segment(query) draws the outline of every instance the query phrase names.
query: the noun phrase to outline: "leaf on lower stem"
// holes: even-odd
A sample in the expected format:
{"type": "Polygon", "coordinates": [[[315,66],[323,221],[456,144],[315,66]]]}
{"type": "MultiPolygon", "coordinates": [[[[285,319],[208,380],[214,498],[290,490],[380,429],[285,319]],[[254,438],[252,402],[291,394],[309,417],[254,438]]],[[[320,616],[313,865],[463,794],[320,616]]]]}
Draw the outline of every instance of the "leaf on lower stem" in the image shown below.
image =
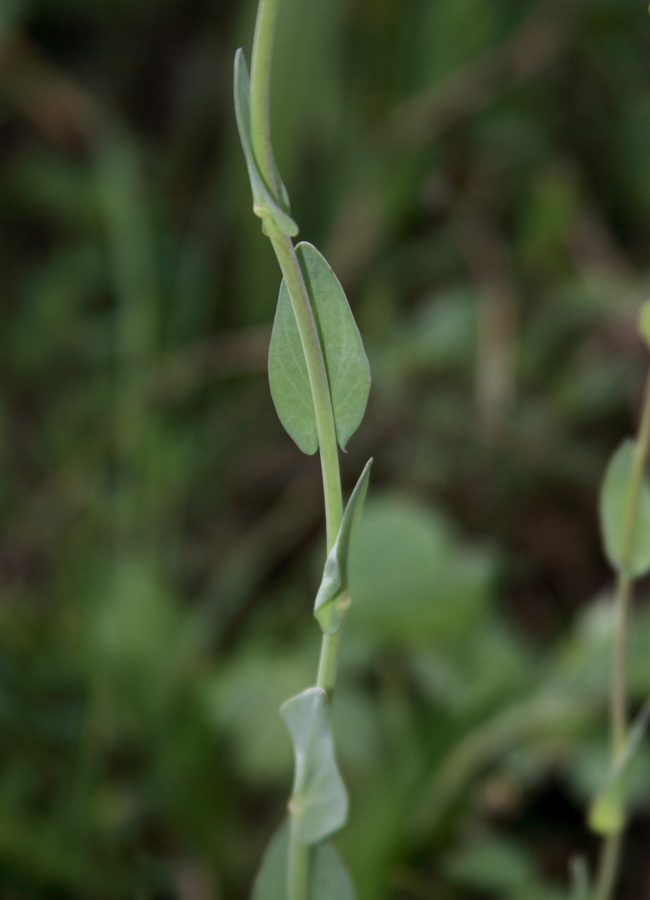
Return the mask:
{"type": "Polygon", "coordinates": [[[348,585],[348,562],[351,539],[361,514],[367,490],[372,462],[371,458],[364,468],[351,495],[345,510],[337,537],[325,563],[321,584],[316,597],[314,613],[325,634],[331,634],[339,630],[346,602],[349,602],[348,585]]]}
{"type": "Polygon", "coordinates": [[[604,787],[591,804],[588,815],[589,826],[595,832],[602,835],[616,834],[623,828],[625,821],[625,779],[631,765],[641,745],[642,739],[650,721],[650,701],[647,701],[629,730],[627,741],[614,766],[604,787]]]}
{"type": "Polygon", "coordinates": [[[259,168],[253,149],[251,128],[250,93],[250,79],[243,51],[241,48],[236,52],[234,66],[234,92],[235,110],[238,129],[248,171],[253,196],[254,212],[263,220],[267,215],[283,233],[289,236],[296,236],[299,230],[296,223],[289,214],[289,201],[288,194],[277,169],[273,161],[273,174],[280,193],[280,204],[276,201],[259,168]]]}
{"type": "Polygon", "coordinates": [[[637,443],[633,440],[625,440],[615,452],[607,468],[602,486],[600,500],[600,517],[606,555],[614,569],[635,578],[639,577],[650,571],[650,485],[645,475],[642,482],[633,537],[633,546],[630,554],[625,546],[628,510],[631,499],[631,482],[637,443]]]}
{"type": "MultiPolygon", "coordinates": [[[[360,334],[342,287],[328,263],[313,245],[303,241],[295,247],[317,327],[324,358],[338,443],[343,450],[363,418],[370,390],[370,370],[360,334]]],[[[304,352],[288,289],[284,280],[281,286],[269,352],[269,378],[272,397],[280,420],[289,434],[303,452],[313,454],[318,448],[315,411],[304,352]]]]}
{"type": "Polygon", "coordinates": [[[290,733],[293,745],[295,761],[295,773],[292,794],[289,805],[290,814],[295,824],[295,834],[302,843],[315,844],[331,834],[343,825],[347,817],[348,807],[347,793],[338,769],[335,757],[329,706],[325,692],[321,688],[312,687],[284,703],[280,711],[290,733]]]}
{"type": "MultiPolygon", "coordinates": [[[[321,842],[310,850],[309,881],[309,900],[354,900],[354,892],[348,875],[336,851],[329,842],[321,842]]],[[[253,886],[251,900],[285,900],[288,894],[288,865],[290,826],[289,822],[285,820],[272,839],[264,855],[260,870],[253,886]]]]}

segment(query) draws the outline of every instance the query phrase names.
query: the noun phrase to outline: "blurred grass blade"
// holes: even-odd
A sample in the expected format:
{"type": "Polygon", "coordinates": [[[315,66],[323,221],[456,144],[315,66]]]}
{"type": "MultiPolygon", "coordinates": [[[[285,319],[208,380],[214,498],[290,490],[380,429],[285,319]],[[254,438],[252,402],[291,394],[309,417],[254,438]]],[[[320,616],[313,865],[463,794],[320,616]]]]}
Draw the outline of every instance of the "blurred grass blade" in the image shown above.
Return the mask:
{"type": "Polygon", "coordinates": [[[314,612],[324,633],[331,634],[339,629],[346,602],[349,603],[348,584],[348,562],[351,539],[361,514],[367,491],[372,462],[371,458],[364,468],[352,493],[344,513],[340,529],[335,543],[327,558],[324,568],[322,581],[316,597],[314,612]]]}
{"type": "Polygon", "coordinates": [[[639,318],[639,331],[643,339],[650,349],[650,301],[646,301],[642,306],[639,318]]]}
{"type": "Polygon", "coordinates": [[[335,757],[329,707],[324,690],[313,686],[284,703],[280,711],[291,735],[295,758],[295,773],[293,789],[289,807],[291,815],[294,820],[296,837],[303,843],[314,844],[331,834],[343,825],[347,817],[348,805],[347,793],[339,772],[335,757]]]}
{"type": "MultiPolygon", "coordinates": [[[[364,415],[370,388],[370,370],[360,334],[342,287],[328,263],[313,245],[302,241],[296,249],[319,331],[327,371],[338,443],[343,450],[349,439],[358,427],[364,415]]],[[[282,281],[269,352],[269,378],[272,396],[279,417],[286,430],[303,452],[310,454],[316,452],[318,445],[315,415],[306,364],[299,333],[287,287],[282,281]]]]}
{"type": "Polygon", "coordinates": [[[627,439],[615,452],[607,468],[601,491],[600,504],[601,526],[606,554],[609,561],[615,570],[636,578],[650,572],[650,486],[645,476],[642,481],[634,530],[633,549],[629,559],[625,559],[626,523],[630,501],[631,484],[636,444],[635,440],[627,439]]]}
{"type": "Polygon", "coordinates": [[[234,67],[234,94],[236,118],[242,146],[247,166],[253,197],[255,214],[263,219],[267,214],[284,234],[294,236],[298,234],[298,226],[288,213],[289,203],[286,189],[276,169],[274,174],[285,210],[275,200],[260,171],[253,151],[251,131],[250,102],[250,79],[243,52],[240,48],[236,53],[234,67]]]}
{"type": "Polygon", "coordinates": [[[570,900],[589,900],[590,894],[590,882],[589,871],[586,859],[581,856],[571,858],[570,865],[571,887],[570,900]]]}
{"type": "Polygon", "coordinates": [[[588,815],[589,826],[594,832],[604,835],[614,834],[622,830],[625,820],[625,778],[634,759],[639,749],[650,718],[650,699],[644,705],[629,731],[628,737],[624,748],[612,770],[607,782],[602,790],[591,804],[588,815]]]}
{"type": "MultiPolygon", "coordinates": [[[[312,849],[312,864],[310,868],[310,900],[354,900],[354,892],[348,875],[337,853],[329,842],[322,842],[312,849]]],[[[284,900],[288,896],[287,867],[290,828],[289,822],[285,820],[272,839],[263,858],[262,865],[253,887],[251,900],[284,900]]]]}

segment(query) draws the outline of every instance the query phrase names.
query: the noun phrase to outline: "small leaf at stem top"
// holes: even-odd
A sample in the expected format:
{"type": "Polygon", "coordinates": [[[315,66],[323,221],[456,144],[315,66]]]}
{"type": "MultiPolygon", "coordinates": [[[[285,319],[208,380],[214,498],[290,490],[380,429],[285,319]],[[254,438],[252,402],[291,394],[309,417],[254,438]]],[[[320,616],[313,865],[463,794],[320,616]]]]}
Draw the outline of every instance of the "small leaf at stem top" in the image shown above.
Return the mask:
{"type": "Polygon", "coordinates": [[[631,577],[639,577],[650,571],[650,486],[646,477],[643,476],[632,537],[632,548],[626,548],[625,543],[628,538],[626,534],[629,506],[632,501],[631,492],[632,486],[631,482],[637,442],[627,439],[615,452],[608,465],[601,489],[600,504],[601,529],[603,535],[605,551],[609,561],[616,571],[624,572],[631,577]]]}
{"type": "Polygon", "coordinates": [[[340,627],[346,601],[349,602],[348,587],[348,562],[351,539],[360,516],[367,491],[372,460],[371,458],[364,468],[353,491],[346,507],[335,543],[326,560],[321,584],[316,597],[314,612],[324,633],[329,634],[336,632],[340,627]]]}
{"type": "MultiPolygon", "coordinates": [[[[324,358],[338,443],[343,450],[363,418],[370,390],[370,370],[360,334],[342,287],[328,263],[313,245],[303,242],[297,245],[296,250],[316,323],[324,358]]],[[[269,378],[272,396],[279,418],[289,434],[303,452],[313,454],[318,448],[316,418],[306,361],[288,289],[284,280],[281,286],[269,353],[269,378]]]]}
{"type": "MultiPolygon", "coordinates": [[[[309,900],[354,900],[354,892],[348,875],[337,853],[329,842],[321,842],[312,849],[309,870],[309,900]]],[[[272,839],[264,855],[261,866],[253,887],[251,900],[286,900],[288,893],[288,861],[290,826],[286,819],[272,839]]]]}
{"type": "Polygon", "coordinates": [[[269,217],[285,235],[294,236],[298,234],[298,226],[289,214],[289,198],[274,161],[272,163],[274,177],[280,197],[280,203],[275,199],[260,170],[253,148],[251,129],[250,94],[250,79],[243,51],[240,49],[236,52],[234,66],[234,96],[237,125],[246,162],[253,196],[254,212],[261,218],[269,217]]]}
{"type": "Polygon", "coordinates": [[[331,834],[343,825],[347,817],[348,805],[347,794],[336,763],[329,707],[325,692],[321,688],[312,687],[282,704],[280,711],[291,735],[295,759],[295,776],[289,810],[295,824],[295,835],[302,843],[315,844],[331,834]]]}
{"type": "Polygon", "coordinates": [[[630,729],[626,742],[613,767],[606,783],[589,808],[588,820],[591,830],[602,835],[615,834],[623,828],[625,821],[625,779],[631,765],[641,745],[644,734],[650,721],[650,701],[647,700],[630,729]]]}

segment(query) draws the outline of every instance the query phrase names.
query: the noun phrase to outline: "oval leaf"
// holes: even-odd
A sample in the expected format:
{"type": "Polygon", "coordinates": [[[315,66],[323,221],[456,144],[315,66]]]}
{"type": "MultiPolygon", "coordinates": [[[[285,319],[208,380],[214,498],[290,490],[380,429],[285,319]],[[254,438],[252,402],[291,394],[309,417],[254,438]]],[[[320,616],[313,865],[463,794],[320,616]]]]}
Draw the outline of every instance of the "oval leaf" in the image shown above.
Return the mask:
{"type": "Polygon", "coordinates": [[[592,803],[588,815],[589,826],[595,832],[602,835],[614,834],[620,831],[625,823],[625,779],[631,765],[640,747],[650,719],[650,700],[644,705],[629,731],[625,745],[616,762],[604,787],[592,803]]]}
{"type": "Polygon", "coordinates": [[[638,503],[632,554],[627,561],[624,544],[626,539],[625,534],[631,488],[631,479],[634,462],[636,442],[628,439],[618,448],[607,467],[601,491],[600,504],[601,526],[606,554],[611,565],[618,571],[628,570],[628,574],[634,577],[639,577],[650,571],[650,487],[646,478],[643,478],[638,503]]]}
{"type": "Polygon", "coordinates": [[[314,612],[324,633],[329,634],[336,632],[340,627],[344,610],[349,603],[348,580],[348,562],[351,539],[360,516],[367,491],[371,467],[374,460],[370,459],[364,468],[353,491],[346,507],[335,543],[327,558],[324,568],[322,581],[316,598],[314,612]]]}
{"type": "MultiPolygon", "coordinates": [[[[354,892],[348,875],[337,853],[329,842],[322,842],[310,851],[309,881],[310,887],[309,894],[310,900],[354,900],[354,892]]],[[[286,820],[272,839],[265,853],[259,873],[254,883],[251,900],[285,900],[288,895],[287,866],[288,862],[290,826],[286,820]]]]}
{"type": "Polygon", "coordinates": [[[263,219],[267,215],[285,235],[294,236],[298,234],[298,226],[289,214],[289,201],[286,189],[273,161],[274,175],[280,194],[282,206],[274,198],[259,169],[253,149],[251,130],[250,97],[250,79],[243,51],[241,48],[236,52],[234,66],[234,95],[236,120],[248,171],[254,202],[253,208],[256,215],[263,219]]]}
{"type": "Polygon", "coordinates": [[[295,825],[297,838],[305,844],[315,844],[341,827],[347,818],[348,804],[347,794],[336,763],[329,707],[325,692],[320,688],[312,687],[284,703],[280,711],[291,735],[295,759],[295,772],[293,789],[289,807],[295,825]]]}
{"type": "MultiPolygon", "coordinates": [[[[296,248],[319,333],[328,377],[338,443],[343,450],[363,418],[370,388],[370,370],[360,334],[342,287],[328,263],[314,246],[303,241],[296,248]]],[[[314,453],[318,446],[315,413],[304,353],[288,290],[283,280],[281,287],[269,354],[269,378],[273,400],[279,417],[284,427],[303,452],[314,453]]]]}

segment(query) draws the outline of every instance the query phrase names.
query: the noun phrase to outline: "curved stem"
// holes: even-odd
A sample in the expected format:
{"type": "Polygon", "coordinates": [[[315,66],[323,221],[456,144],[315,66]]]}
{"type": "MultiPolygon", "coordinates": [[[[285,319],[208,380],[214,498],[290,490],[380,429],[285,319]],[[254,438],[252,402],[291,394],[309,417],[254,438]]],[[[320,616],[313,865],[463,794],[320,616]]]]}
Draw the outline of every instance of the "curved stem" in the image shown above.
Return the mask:
{"type": "Polygon", "coordinates": [[[251,66],[251,90],[250,99],[251,121],[251,134],[253,150],[263,177],[278,199],[278,186],[275,182],[275,174],[274,159],[271,141],[270,104],[271,73],[276,29],[279,10],[279,0],[259,0],[254,36],[251,66]]]}
{"type": "Polygon", "coordinates": [[[290,824],[290,835],[288,869],[288,900],[307,900],[309,887],[309,863],[310,847],[296,839],[294,835],[294,824],[293,819],[290,824]]]}
{"type": "MultiPolygon", "coordinates": [[[[625,514],[622,553],[622,570],[618,575],[616,589],[616,610],[617,618],[610,699],[611,758],[613,766],[625,748],[628,725],[626,695],[627,648],[630,610],[633,596],[630,568],[634,555],[640,494],[642,489],[644,472],[650,446],[650,373],[646,383],[643,410],[636,443],[628,496],[625,514]]],[[[602,844],[594,900],[608,900],[612,897],[619,873],[623,835],[621,831],[606,838],[602,844]]]]}
{"type": "MultiPolygon", "coordinates": [[[[264,222],[288,290],[297,324],[307,367],[316,418],[324,493],[328,553],[335,541],[341,524],[343,507],[336,431],[327,371],[319,334],[304,277],[292,240],[282,232],[268,216],[264,222]]],[[[276,198],[280,200],[271,140],[270,119],[270,91],[274,41],[280,0],[259,0],[251,67],[251,136],[254,154],[263,177],[276,198]]],[[[309,881],[309,847],[296,838],[292,820],[288,856],[288,900],[307,900],[309,881]]],[[[318,685],[331,692],[335,679],[339,634],[323,637],[318,679],[318,685]]]]}

